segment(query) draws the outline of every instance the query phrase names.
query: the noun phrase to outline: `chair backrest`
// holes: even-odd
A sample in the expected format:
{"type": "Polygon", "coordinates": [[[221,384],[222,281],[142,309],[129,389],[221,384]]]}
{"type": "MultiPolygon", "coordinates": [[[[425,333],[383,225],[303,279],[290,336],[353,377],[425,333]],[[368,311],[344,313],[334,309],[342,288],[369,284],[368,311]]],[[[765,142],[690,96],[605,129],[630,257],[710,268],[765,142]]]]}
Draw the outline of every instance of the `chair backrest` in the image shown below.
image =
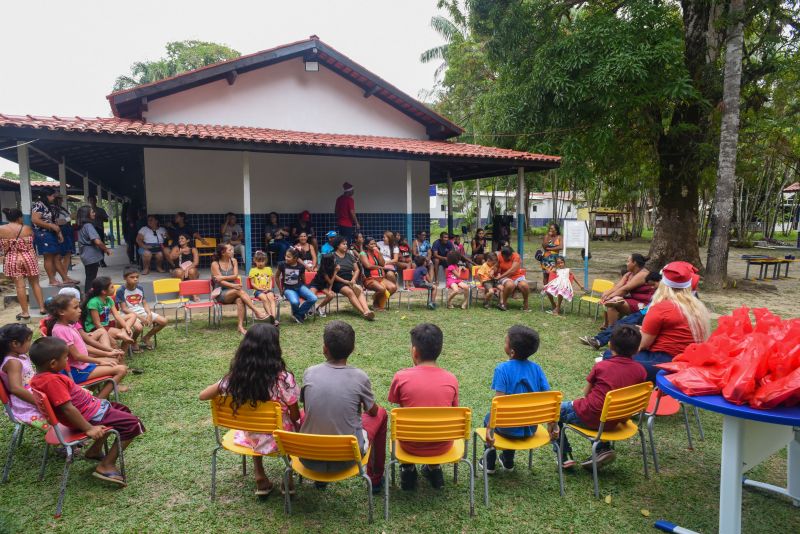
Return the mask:
{"type": "Polygon", "coordinates": [[[544,392],[537,392],[497,396],[493,396],[488,427],[493,428],[507,428],[529,426],[555,422],[559,420],[561,403],[563,396],[560,391],[548,391],[544,392]]]}
{"type": "Polygon", "coordinates": [[[275,430],[273,436],[282,456],[293,456],[310,460],[327,461],[354,461],[360,463],[362,458],[356,437],[352,435],[320,435],[299,433],[282,430],[275,430]]]}
{"type": "Polygon", "coordinates": [[[437,442],[464,439],[469,439],[471,428],[471,409],[466,407],[414,407],[412,408],[394,408],[391,413],[391,439],[414,442],[437,442]]]}
{"type": "Polygon", "coordinates": [[[316,272],[306,270],[304,274],[304,281],[305,285],[309,285],[312,282],[316,275],[316,272]]]}
{"type": "Polygon", "coordinates": [[[158,302],[159,296],[168,296],[168,298],[173,298],[177,297],[180,290],[180,286],[181,280],[178,278],[165,278],[161,279],[153,280],[153,290],[156,302],[158,302]]]}
{"type": "Polygon", "coordinates": [[[224,395],[210,400],[212,421],[215,426],[244,431],[262,433],[271,433],[275,430],[282,428],[282,414],[280,404],[274,401],[261,402],[253,406],[248,403],[241,405],[234,414],[231,404],[232,398],[224,395]]]}
{"type": "Polygon", "coordinates": [[[592,293],[596,293],[600,294],[613,288],[614,282],[609,280],[603,279],[595,279],[592,284],[591,291],[592,293]]]}
{"type": "MultiPolygon", "coordinates": [[[[206,249],[210,250],[212,253],[215,251],[217,244],[217,239],[213,237],[204,237],[205,244],[197,238],[195,241],[195,246],[198,250],[198,252],[202,252],[206,249]]],[[[208,254],[208,252],[205,253],[208,254]]]]}
{"type": "Polygon", "coordinates": [[[4,382],[0,379],[0,403],[7,406],[10,404],[10,397],[8,392],[6,389],[4,382]]]}
{"type": "Polygon", "coordinates": [[[402,278],[403,282],[413,282],[414,269],[404,269],[402,272],[402,278]]]}
{"type": "Polygon", "coordinates": [[[601,422],[611,421],[626,420],[636,414],[644,411],[647,407],[654,384],[650,381],[610,391],[606,395],[600,419],[601,422]]]}
{"type": "Polygon", "coordinates": [[[471,279],[471,270],[467,269],[462,269],[460,275],[460,279],[466,281],[470,281],[471,279]]]}
{"type": "Polygon", "coordinates": [[[180,281],[179,286],[179,295],[183,297],[199,295],[210,295],[212,289],[210,280],[204,280],[198,279],[196,280],[192,280],[180,281]]]}
{"type": "Polygon", "coordinates": [[[36,401],[36,406],[39,411],[51,425],[56,426],[58,421],[51,403],[45,394],[31,387],[31,391],[36,401]]]}
{"type": "Polygon", "coordinates": [[[473,280],[476,276],[477,271],[479,267],[478,265],[473,265],[471,268],[471,274],[473,278],[473,280]]]}

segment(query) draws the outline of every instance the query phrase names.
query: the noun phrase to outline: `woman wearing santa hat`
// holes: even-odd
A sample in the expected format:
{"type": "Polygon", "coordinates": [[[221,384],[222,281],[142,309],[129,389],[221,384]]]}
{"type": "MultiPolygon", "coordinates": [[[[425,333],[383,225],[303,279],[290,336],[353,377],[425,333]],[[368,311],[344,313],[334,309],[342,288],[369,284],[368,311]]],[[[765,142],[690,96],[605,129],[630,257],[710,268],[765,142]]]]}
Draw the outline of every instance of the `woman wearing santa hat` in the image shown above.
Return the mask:
{"type": "Polygon", "coordinates": [[[707,307],[692,293],[699,279],[695,266],[685,262],[673,262],[663,267],[661,282],[655,292],[641,327],[642,338],[639,353],[633,358],[643,365],[648,373],[648,379],[654,381],[658,370],[655,365],[670,361],[692,343],[705,341],[710,333],[710,319],[707,307]]]}

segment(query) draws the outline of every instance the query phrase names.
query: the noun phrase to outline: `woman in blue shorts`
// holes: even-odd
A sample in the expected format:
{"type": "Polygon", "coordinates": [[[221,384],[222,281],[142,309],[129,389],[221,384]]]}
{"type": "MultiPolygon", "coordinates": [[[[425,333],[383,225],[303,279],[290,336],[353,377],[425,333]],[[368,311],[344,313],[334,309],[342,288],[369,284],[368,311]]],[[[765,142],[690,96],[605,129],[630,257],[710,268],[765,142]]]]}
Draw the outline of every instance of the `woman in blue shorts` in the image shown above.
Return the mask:
{"type": "Polygon", "coordinates": [[[49,189],[41,193],[38,199],[31,207],[31,218],[34,229],[34,240],[38,253],[44,256],[44,267],[48,277],[49,286],[57,286],[68,284],[78,284],[77,280],[71,279],[68,275],[65,267],[61,260],[61,255],[64,239],[61,227],[56,223],[59,207],[55,202],[58,192],[54,189],[49,189]],[[56,273],[61,277],[61,282],[56,277],[56,273]]]}

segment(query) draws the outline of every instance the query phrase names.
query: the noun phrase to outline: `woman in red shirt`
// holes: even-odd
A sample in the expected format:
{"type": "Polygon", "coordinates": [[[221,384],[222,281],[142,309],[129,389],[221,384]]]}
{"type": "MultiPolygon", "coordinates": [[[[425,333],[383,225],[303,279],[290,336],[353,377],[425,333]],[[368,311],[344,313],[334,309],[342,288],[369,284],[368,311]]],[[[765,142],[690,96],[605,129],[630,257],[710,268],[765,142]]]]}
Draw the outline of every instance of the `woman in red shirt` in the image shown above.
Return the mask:
{"type": "Polygon", "coordinates": [[[672,361],[673,357],[683,352],[688,345],[705,341],[710,333],[710,319],[708,311],[704,304],[693,295],[693,288],[699,279],[693,266],[685,262],[673,262],[663,268],[661,282],[653,297],[651,304],[645,316],[641,329],[642,338],[638,354],[633,358],[643,365],[647,371],[649,380],[654,381],[658,370],[656,364],[672,361]]]}

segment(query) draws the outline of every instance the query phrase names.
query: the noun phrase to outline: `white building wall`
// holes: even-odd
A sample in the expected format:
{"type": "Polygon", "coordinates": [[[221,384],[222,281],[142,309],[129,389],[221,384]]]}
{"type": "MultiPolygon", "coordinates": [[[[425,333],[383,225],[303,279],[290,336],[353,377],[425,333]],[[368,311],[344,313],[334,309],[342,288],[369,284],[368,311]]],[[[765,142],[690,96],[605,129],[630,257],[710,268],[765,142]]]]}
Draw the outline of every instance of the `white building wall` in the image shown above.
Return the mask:
{"type": "MultiPolygon", "coordinates": [[[[404,213],[406,204],[406,162],[402,160],[278,154],[251,153],[251,202],[253,213],[297,213],[306,210],[316,213],[333,213],[336,198],[341,194],[343,181],[354,184],[357,213],[404,213]]],[[[148,211],[154,213],[173,213],[177,211],[192,213],[243,213],[242,152],[145,148],[145,179],[148,211]]],[[[429,163],[412,161],[413,212],[427,213],[428,201],[429,163]]]]}
{"type": "MultiPolygon", "coordinates": [[[[532,198],[529,203],[529,219],[552,219],[553,203],[552,198],[532,198]]],[[[438,191],[436,196],[429,196],[430,215],[432,219],[445,219],[447,215],[446,207],[447,203],[446,191],[438,191]]],[[[499,214],[516,214],[516,207],[507,213],[506,208],[507,203],[515,206],[516,200],[516,192],[505,193],[501,191],[496,193],[495,198],[496,207],[499,214]]],[[[559,205],[560,219],[577,219],[577,202],[566,202],[561,201],[559,205]]],[[[489,206],[491,199],[491,193],[483,191],[481,205],[481,218],[485,221],[489,216],[489,206]]]]}
{"type": "Polygon", "coordinates": [[[375,97],[364,98],[362,89],[321,65],[319,72],[306,72],[301,57],[238,75],[233,85],[221,80],[154,100],[148,104],[149,109],[144,115],[148,122],[210,124],[258,127],[312,132],[386,136],[421,139],[428,139],[424,126],[375,97]]]}

